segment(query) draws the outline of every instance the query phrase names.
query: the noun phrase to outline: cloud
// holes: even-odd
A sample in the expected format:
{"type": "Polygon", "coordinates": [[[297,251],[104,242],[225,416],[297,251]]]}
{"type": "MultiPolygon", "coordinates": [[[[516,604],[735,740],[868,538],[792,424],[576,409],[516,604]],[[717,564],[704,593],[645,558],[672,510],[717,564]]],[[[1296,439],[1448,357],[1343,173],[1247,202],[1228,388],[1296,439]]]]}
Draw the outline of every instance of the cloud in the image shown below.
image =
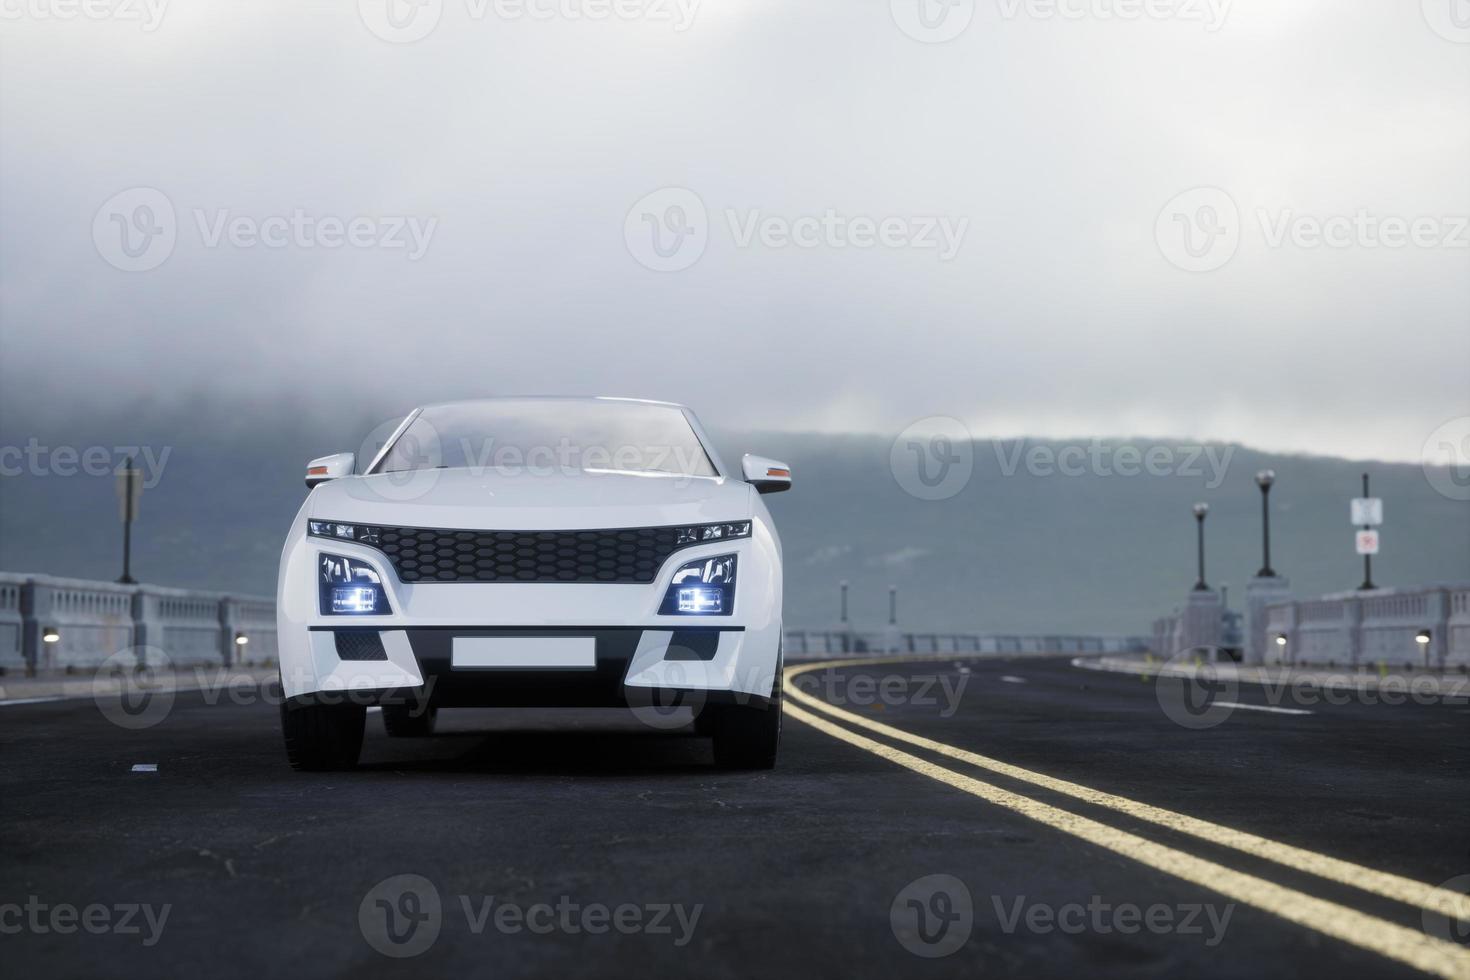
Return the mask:
{"type": "Polygon", "coordinates": [[[976,436],[1134,434],[1237,441],[1282,450],[1417,460],[1429,432],[1465,413],[1470,313],[1463,248],[1270,245],[1262,221],[1469,215],[1464,49],[1430,30],[1416,6],[1236,1],[1219,31],[1182,20],[1045,19],[982,3],[964,33],[939,46],[904,35],[883,4],[701,2],[686,30],[655,20],[506,18],[465,0],[444,0],[441,20],[424,39],[399,45],[376,36],[351,3],[320,7],[265,0],[246,6],[168,4],[155,30],[114,21],[9,21],[0,88],[0,406],[104,416],[144,398],[247,407],[286,396],[321,406],[371,402],[385,415],[420,401],[503,393],[629,394],[691,402],[712,427],[895,432],[928,414],[962,418],[976,436]],[[1239,211],[1239,245],[1226,265],[1201,274],[1173,266],[1155,238],[1161,207],[1199,186],[1225,189],[1239,211]],[[662,187],[690,189],[705,209],[704,251],[681,271],[654,272],[624,238],[634,204],[662,187]],[[110,264],[96,236],[139,232],[99,208],[134,187],[158,191],[173,209],[175,240],[161,265],[132,273],[110,264]],[[918,243],[923,220],[969,220],[953,259],[918,243]],[[902,221],[901,246],[864,245],[861,227],[902,221]],[[394,221],[432,231],[419,248],[387,245],[394,221]],[[796,240],[832,214],[844,229],[807,247],[796,240]],[[740,244],[752,214],[785,235],[740,244]]]}

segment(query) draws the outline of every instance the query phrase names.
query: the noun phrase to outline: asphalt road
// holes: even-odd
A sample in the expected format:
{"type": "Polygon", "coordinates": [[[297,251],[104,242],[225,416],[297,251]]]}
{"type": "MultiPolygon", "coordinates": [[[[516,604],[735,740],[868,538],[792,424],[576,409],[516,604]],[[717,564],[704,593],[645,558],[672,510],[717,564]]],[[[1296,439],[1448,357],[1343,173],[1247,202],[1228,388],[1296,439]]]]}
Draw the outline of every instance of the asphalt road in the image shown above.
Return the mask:
{"type": "MultiPolygon", "coordinates": [[[[1237,708],[1211,727],[1186,727],[1162,710],[1156,682],[1032,658],[921,662],[811,671],[792,679],[801,692],[850,713],[844,718],[804,708],[823,728],[788,716],[779,768],[759,774],[715,771],[705,739],[598,712],[468,711],[441,714],[442,735],[391,741],[373,716],[359,772],[303,775],[287,769],[272,704],[182,694],[160,724],[139,731],[117,727],[89,700],[0,706],[0,963],[6,976],[560,976],[1108,976],[1147,977],[1426,976],[1405,961],[1403,937],[1429,937],[1444,923],[1414,902],[1360,886],[1376,871],[1464,893],[1470,872],[1470,707],[1462,704],[1276,704],[1308,715],[1237,708]],[[1351,863],[1345,884],[1266,852],[1159,825],[1145,804],[1351,863]],[[1019,769],[1001,773],[860,726],[853,716],[1019,769]],[[1035,781],[1039,774],[1114,795],[1098,804],[1035,781]],[[877,752],[864,739],[921,760],[920,769],[877,752]]],[[[1428,952],[1452,975],[1470,960],[1464,939],[1428,952]]],[[[1272,706],[1266,691],[1244,687],[1233,703],[1272,706]]]]}

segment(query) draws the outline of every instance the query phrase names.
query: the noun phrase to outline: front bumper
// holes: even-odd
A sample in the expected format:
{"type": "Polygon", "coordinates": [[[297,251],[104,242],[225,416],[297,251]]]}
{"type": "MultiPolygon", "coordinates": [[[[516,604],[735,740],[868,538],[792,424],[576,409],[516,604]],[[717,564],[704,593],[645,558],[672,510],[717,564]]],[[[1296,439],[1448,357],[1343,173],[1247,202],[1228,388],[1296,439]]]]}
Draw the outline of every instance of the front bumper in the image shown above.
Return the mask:
{"type": "Polygon", "coordinates": [[[282,678],[287,696],[302,702],[346,695],[355,703],[427,702],[439,707],[499,707],[522,706],[594,707],[721,703],[765,704],[774,690],[779,654],[760,649],[772,639],[740,627],[643,628],[639,627],[543,628],[422,627],[378,630],[354,627],[314,627],[307,631],[308,660],[293,671],[282,659],[282,678]],[[595,646],[595,666],[580,668],[521,666],[492,668],[455,666],[451,655],[456,638],[590,638],[595,646]]]}

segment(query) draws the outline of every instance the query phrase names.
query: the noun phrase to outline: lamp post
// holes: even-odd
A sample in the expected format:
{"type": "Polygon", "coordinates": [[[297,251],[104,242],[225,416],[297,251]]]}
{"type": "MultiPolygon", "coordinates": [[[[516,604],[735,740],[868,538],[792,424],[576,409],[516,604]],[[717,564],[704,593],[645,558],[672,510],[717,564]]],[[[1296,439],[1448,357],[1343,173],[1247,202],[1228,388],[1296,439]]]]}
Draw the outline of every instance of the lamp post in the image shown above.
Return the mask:
{"type": "Polygon", "coordinates": [[[848,590],[849,584],[847,580],[840,580],[840,622],[845,630],[848,620],[848,590]]]}
{"type": "Polygon", "coordinates": [[[1271,578],[1277,576],[1271,566],[1270,553],[1269,514],[1269,493],[1274,482],[1275,475],[1273,470],[1266,469],[1258,472],[1255,478],[1261,493],[1262,511],[1263,547],[1263,564],[1256,576],[1262,578],[1271,578]]]}
{"type": "Polygon", "coordinates": [[[1197,543],[1198,577],[1193,591],[1209,591],[1205,578],[1204,537],[1204,522],[1209,508],[1207,503],[1200,502],[1193,505],[1192,509],[1197,522],[1197,543]]]}
{"type": "MultiPolygon", "coordinates": [[[[1364,563],[1364,581],[1359,587],[1359,591],[1368,591],[1377,589],[1372,580],[1371,567],[1371,554],[1365,551],[1363,555],[1364,563]]],[[[1366,499],[1370,497],[1369,480],[1369,473],[1362,473],[1362,496],[1366,499]]],[[[1370,525],[1363,525],[1364,530],[1370,529],[1370,525]]]]}
{"type": "Polygon", "coordinates": [[[890,607],[889,614],[889,625],[892,626],[896,625],[896,597],[897,591],[896,586],[890,585],[889,590],[890,607]]]}

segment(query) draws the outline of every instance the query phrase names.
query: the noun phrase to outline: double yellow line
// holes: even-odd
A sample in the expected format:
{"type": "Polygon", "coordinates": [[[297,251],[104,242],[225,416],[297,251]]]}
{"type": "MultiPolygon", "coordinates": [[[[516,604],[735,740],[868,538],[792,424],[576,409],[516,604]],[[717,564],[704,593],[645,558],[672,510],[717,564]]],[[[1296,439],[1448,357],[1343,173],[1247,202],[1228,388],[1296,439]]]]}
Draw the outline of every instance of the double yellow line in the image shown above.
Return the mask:
{"type": "Polygon", "coordinates": [[[1049,776],[913,734],[832,706],[798,689],[794,679],[813,670],[934,661],[935,657],[891,657],[835,660],[786,667],[782,686],[790,717],[849,744],[1043,824],[1284,919],[1440,977],[1470,980],[1470,949],[1210,861],[988,783],[858,733],[858,729],[1165,828],[1470,924],[1470,897],[1395,875],[1049,776]]]}

